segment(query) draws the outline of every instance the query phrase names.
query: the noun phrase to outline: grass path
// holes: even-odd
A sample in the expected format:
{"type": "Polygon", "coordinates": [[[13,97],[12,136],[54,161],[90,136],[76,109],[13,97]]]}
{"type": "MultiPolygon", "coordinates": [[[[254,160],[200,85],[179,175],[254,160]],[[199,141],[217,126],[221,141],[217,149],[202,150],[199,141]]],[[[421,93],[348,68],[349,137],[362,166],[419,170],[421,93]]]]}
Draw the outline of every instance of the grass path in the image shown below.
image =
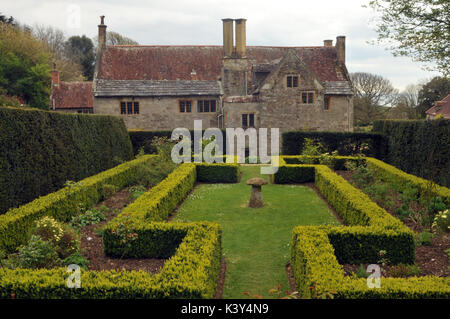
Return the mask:
{"type": "Polygon", "coordinates": [[[244,298],[243,291],[261,295],[265,298],[273,297],[267,290],[277,287],[281,282],[283,291],[289,288],[285,267],[289,259],[289,245],[293,226],[298,225],[318,225],[327,224],[338,225],[339,223],[323,201],[316,194],[313,190],[305,186],[297,185],[278,185],[270,184],[263,186],[262,192],[265,206],[257,209],[248,208],[251,186],[244,184],[248,179],[254,177],[262,177],[268,180],[268,176],[260,175],[260,168],[256,166],[245,166],[240,168],[243,173],[240,184],[201,184],[196,187],[179,209],[172,221],[212,221],[220,223],[223,228],[223,243],[224,253],[227,263],[227,270],[223,298],[244,298]]]}

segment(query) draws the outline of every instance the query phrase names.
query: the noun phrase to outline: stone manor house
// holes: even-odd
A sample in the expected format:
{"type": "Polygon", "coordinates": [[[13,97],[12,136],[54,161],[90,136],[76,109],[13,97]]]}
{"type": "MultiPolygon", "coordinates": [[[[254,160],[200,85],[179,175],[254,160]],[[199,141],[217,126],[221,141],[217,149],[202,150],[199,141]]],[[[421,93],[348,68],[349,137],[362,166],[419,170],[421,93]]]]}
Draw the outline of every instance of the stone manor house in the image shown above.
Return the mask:
{"type": "MultiPolygon", "coordinates": [[[[201,119],[203,128],[214,127],[224,128],[231,127],[280,128],[280,132],[296,130],[337,131],[353,131],[353,95],[352,86],[345,64],[345,36],[337,36],[335,46],[332,40],[325,40],[323,46],[297,47],[246,46],[246,19],[223,19],[223,46],[131,45],[106,46],[106,28],[103,15],[98,30],[99,45],[93,83],[60,83],[52,85],[52,110],[65,109],[70,111],[89,112],[122,116],[129,129],[160,130],[171,130],[177,127],[193,128],[194,120],[201,119]],[[71,107],[54,105],[56,100],[68,100],[60,96],[78,96],[84,105],[72,105],[79,103],[75,97],[71,107]]],[[[53,71],[52,78],[57,79],[57,71],[53,71]]]]}

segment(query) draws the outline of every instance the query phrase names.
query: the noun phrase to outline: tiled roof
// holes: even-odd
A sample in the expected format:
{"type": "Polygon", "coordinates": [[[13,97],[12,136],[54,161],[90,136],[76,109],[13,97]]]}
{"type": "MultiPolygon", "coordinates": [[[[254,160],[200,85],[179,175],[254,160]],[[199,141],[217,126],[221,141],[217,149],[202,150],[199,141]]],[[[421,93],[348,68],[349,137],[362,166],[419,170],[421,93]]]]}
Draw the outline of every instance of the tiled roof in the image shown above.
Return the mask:
{"type": "Polygon", "coordinates": [[[427,114],[434,116],[441,115],[445,118],[446,118],[450,119],[450,94],[448,94],[445,98],[440,101],[435,102],[435,105],[426,111],[426,115],[427,114]]]}
{"type": "Polygon", "coordinates": [[[52,90],[51,103],[51,108],[60,109],[88,108],[93,108],[92,82],[60,82],[58,86],[53,86],[52,90]]]}
{"type": "Polygon", "coordinates": [[[353,95],[353,91],[351,85],[349,81],[325,81],[327,82],[323,82],[324,88],[324,94],[335,95],[353,95]]]}
{"type": "MultiPolygon", "coordinates": [[[[103,52],[100,60],[97,78],[112,80],[191,80],[191,71],[195,70],[198,80],[206,80],[215,81],[219,79],[221,72],[223,53],[223,46],[107,46],[103,52]]],[[[310,68],[320,81],[346,81],[345,74],[336,64],[336,49],[332,47],[283,47],[247,46],[247,56],[249,63],[249,77],[253,65],[273,64],[280,60],[290,48],[294,49],[299,58],[310,68]]]]}
{"type": "Polygon", "coordinates": [[[97,82],[95,96],[181,96],[204,95],[220,95],[220,86],[218,81],[179,80],[105,80],[99,79],[97,82]]]}

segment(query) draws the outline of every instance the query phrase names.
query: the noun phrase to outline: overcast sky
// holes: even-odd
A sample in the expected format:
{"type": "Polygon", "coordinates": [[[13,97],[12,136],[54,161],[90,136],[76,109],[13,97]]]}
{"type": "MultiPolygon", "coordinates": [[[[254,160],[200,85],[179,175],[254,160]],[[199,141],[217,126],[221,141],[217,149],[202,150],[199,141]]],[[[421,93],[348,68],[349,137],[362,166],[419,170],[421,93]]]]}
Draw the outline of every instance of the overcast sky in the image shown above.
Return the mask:
{"type": "Polygon", "coordinates": [[[247,45],[288,46],[312,46],[323,45],[323,39],[335,39],[339,35],[346,35],[346,62],[349,72],[368,72],[381,75],[389,79],[397,89],[403,90],[408,84],[415,84],[438,74],[422,70],[420,64],[405,57],[395,57],[383,47],[371,45],[366,42],[376,39],[374,24],[375,15],[372,9],[362,7],[370,0],[316,0],[312,1],[296,0],[285,1],[281,0],[155,0],[80,0],[76,1],[56,0],[1,0],[0,10],[4,15],[11,16],[22,23],[30,25],[38,24],[54,26],[66,32],[68,36],[85,34],[90,37],[97,35],[97,27],[100,15],[104,15],[108,30],[112,30],[137,41],[141,44],[162,45],[222,45],[222,18],[247,18],[247,45]]]}

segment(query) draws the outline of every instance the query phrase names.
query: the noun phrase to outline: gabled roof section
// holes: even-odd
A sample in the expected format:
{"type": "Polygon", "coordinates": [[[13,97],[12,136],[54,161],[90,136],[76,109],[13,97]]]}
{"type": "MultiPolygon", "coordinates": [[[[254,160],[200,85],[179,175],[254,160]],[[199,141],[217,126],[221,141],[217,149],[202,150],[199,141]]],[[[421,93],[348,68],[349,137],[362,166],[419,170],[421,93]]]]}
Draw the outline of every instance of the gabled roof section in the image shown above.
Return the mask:
{"type": "Polygon", "coordinates": [[[440,101],[435,102],[435,105],[426,111],[426,114],[434,116],[441,115],[445,118],[446,118],[450,119],[450,94],[448,94],[445,98],[440,101]]]}
{"type": "Polygon", "coordinates": [[[92,82],[60,82],[57,86],[53,86],[52,90],[51,101],[51,108],[58,109],[65,109],[88,108],[93,108],[92,82]]]}
{"type": "MultiPolygon", "coordinates": [[[[107,46],[102,52],[100,59],[97,79],[116,80],[190,80],[192,69],[196,72],[198,80],[216,81],[220,78],[222,65],[223,51],[223,46],[107,46]]],[[[247,46],[247,58],[249,62],[249,75],[251,75],[252,65],[271,64],[284,57],[289,49],[294,50],[296,54],[321,81],[347,81],[346,74],[336,63],[336,49],[332,47],[280,47],[258,46],[247,46]]]]}
{"type": "Polygon", "coordinates": [[[180,80],[103,80],[101,79],[97,81],[95,96],[111,97],[124,96],[153,96],[157,97],[168,96],[219,96],[221,92],[219,82],[217,81],[180,80]]]}
{"type": "Polygon", "coordinates": [[[284,64],[289,63],[295,63],[297,69],[302,69],[302,73],[308,78],[312,78],[316,81],[320,81],[314,73],[299,57],[294,49],[289,49],[283,58],[279,62],[278,64],[273,67],[270,73],[259,85],[252,94],[257,94],[260,90],[264,88],[265,83],[270,82],[271,78],[275,77],[279,70],[284,64]]]}

